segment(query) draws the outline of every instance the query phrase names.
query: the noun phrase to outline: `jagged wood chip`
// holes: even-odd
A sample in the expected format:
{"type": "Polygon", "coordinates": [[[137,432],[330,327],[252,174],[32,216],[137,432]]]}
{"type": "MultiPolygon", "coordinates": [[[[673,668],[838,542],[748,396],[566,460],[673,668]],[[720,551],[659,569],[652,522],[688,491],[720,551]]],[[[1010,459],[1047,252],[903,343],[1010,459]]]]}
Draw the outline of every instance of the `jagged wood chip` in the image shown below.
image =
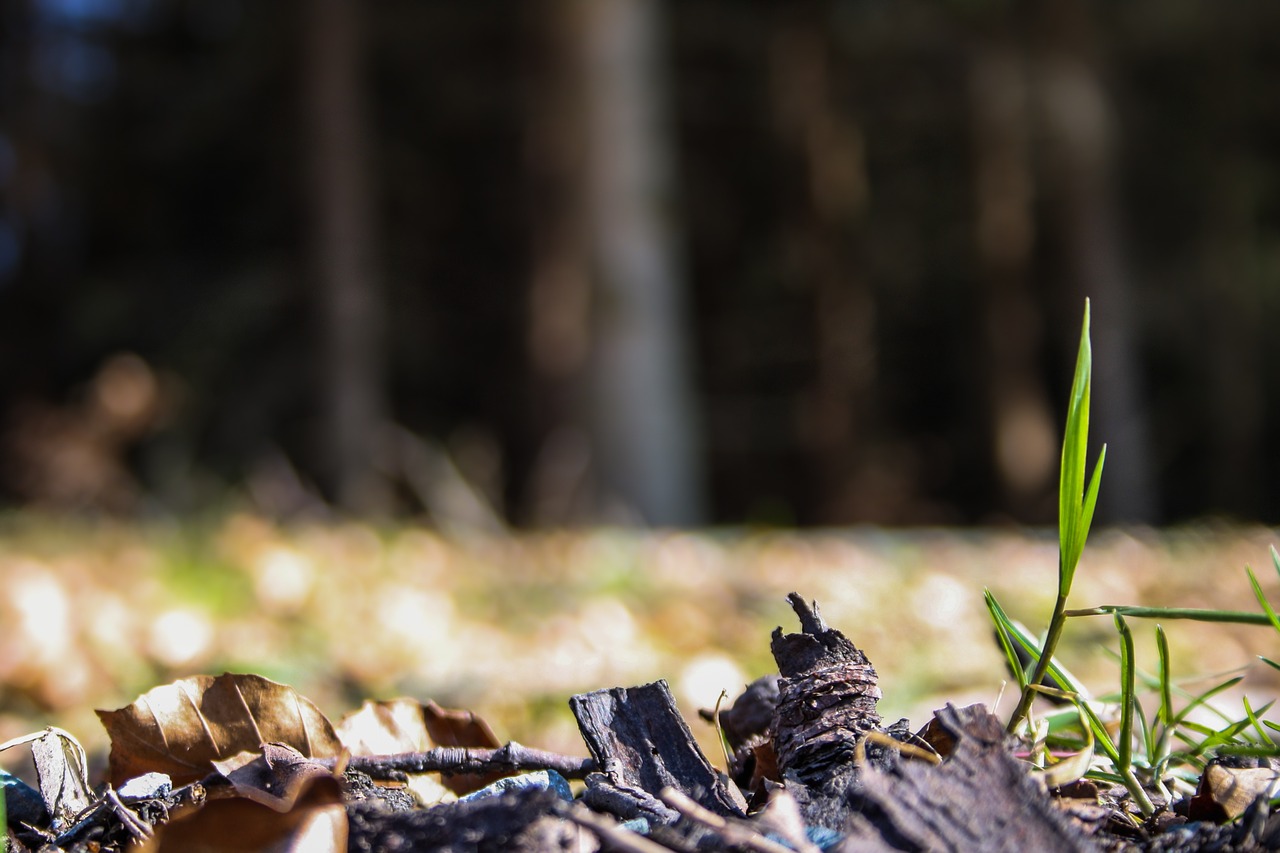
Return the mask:
{"type": "Polygon", "coordinates": [[[260,752],[264,743],[275,742],[289,745],[306,757],[335,757],[342,748],[331,724],[316,706],[289,687],[255,675],[224,674],[216,677],[204,675],[179,680],[149,691],[124,709],[96,711],[110,737],[109,778],[115,786],[146,772],[168,773],[176,787],[200,779],[214,770],[213,763],[243,752],[260,752]]]}

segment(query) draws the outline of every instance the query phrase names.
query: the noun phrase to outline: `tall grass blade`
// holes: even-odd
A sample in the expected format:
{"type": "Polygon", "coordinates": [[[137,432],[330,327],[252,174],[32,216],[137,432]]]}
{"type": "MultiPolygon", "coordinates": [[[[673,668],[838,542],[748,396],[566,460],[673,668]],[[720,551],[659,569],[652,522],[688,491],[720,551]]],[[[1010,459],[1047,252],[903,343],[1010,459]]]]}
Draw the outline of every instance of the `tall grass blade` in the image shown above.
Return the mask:
{"type": "Polygon", "coordinates": [[[1243,676],[1236,676],[1209,688],[1197,695],[1180,711],[1172,718],[1171,725],[1177,729],[1191,724],[1188,720],[1189,715],[1197,709],[1203,706],[1212,710],[1225,721],[1231,721],[1226,716],[1207,704],[1209,699],[1216,695],[1237,685],[1243,680],[1243,676]]]}
{"type": "MultiPolygon", "coordinates": [[[[1091,528],[1099,492],[1102,473],[1106,457],[1107,445],[1103,444],[1083,498],[1080,510],[1079,541],[1075,556],[1077,564],[1091,528]]],[[[1074,575],[1074,563],[1072,571],[1074,575]]]]}
{"type": "Polygon", "coordinates": [[[1260,741],[1269,746],[1275,746],[1274,742],[1259,719],[1260,715],[1264,714],[1274,705],[1274,701],[1268,703],[1256,711],[1252,707],[1247,696],[1243,696],[1242,702],[1247,716],[1251,724],[1257,733],[1260,741]]]}
{"type": "Polygon", "coordinates": [[[1172,700],[1172,688],[1171,667],[1169,645],[1163,626],[1156,624],[1156,637],[1159,660],[1159,669],[1158,674],[1160,697],[1160,706],[1158,712],[1158,719],[1161,725],[1166,728],[1170,725],[1173,717],[1172,700]]]}
{"type": "Polygon", "coordinates": [[[1110,615],[1119,615],[1131,618],[1148,618],[1256,625],[1264,626],[1272,624],[1269,617],[1264,613],[1193,608],[1175,608],[1120,605],[1101,605],[1096,607],[1067,610],[1064,614],[1069,617],[1080,617],[1110,615]]]}
{"type": "Polygon", "coordinates": [[[1133,731],[1133,713],[1135,701],[1135,658],[1132,634],[1123,617],[1116,615],[1114,619],[1121,646],[1121,718],[1117,741],[1119,758],[1117,762],[1117,768],[1122,774],[1128,771],[1132,765],[1133,731]]]}
{"type": "Polygon", "coordinates": [[[1246,573],[1256,599],[1262,608],[1270,624],[1278,631],[1280,631],[1280,618],[1267,599],[1258,581],[1251,568],[1246,566],[1246,573]]]}
{"type": "MultiPolygon", "coordinates": [[[[1038,684],[1047,674],[1062,690],[1084,697],[1088,696],[1089,692],[1083,683],[1068,670],[1054,660],[1050,659],[1039,679],[1034,684],[1038,684]]],[[[1026,651],[1036,666],[1040,664],[1041,645],[1026,628],[1015,620],[1006,617],[1009,637],[1026,651]]],[[[1029,683],[1027,688],[1034,691],[1034,685],[1029,683]]]]}
{"type": "Polygon", "coordinates": [[[1010,672],[1014,674],[1019,690],[1024,690],[1027,685],[1027,673],[1013,645],[1012,638],[1014,627],[1012,621],[1007,615],[991,591],[987,588],[984,592],[985,602],[995,628],[997,638],[1006,656],[1010,672]]]}
{"type": "Polygon", "coordinates": [[[1007,727],[1010,733],[1018,732],[1029,715],[1034,696],[1032,687],[1042,681],[1049,669],[1066,621],[1066,604],[1093,516],[1105,453],[1101,456],[1086,490],[1085,477],[1090,409],[1092,356],[1090,338],[1090,302],[1086,299],[1079,347],[1063,439],[1059,486],[1059,548],[1058,593],[1035,668],[1029,678],[1007,727]]]}
{"type": "Polygon", "coordinates": [[[1059,594],[1064,597],[1068,594],[1083,547],[1081,501],[1085,488],[1084,484],[1090,411],[1091,380],[1090,303],[1086,300],[1079,348],[1069,403],[1061,457],[1059,503],[1059,539],[1060,551],[1059,594]]]}

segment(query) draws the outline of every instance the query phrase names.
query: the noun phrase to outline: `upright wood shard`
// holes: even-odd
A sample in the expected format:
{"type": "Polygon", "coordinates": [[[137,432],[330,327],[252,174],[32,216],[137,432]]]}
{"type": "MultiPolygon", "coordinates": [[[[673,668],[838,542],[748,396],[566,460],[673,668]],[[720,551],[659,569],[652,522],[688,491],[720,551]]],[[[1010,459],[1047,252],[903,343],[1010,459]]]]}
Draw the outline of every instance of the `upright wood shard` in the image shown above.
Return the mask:
{"type": "Polygon", "coordinates": [[[842,768],[850,766],[859,737],[878,728],[882,719],[875,708],[881,695],[875,670],[864,653],[853,645],[841,632],[828,628],[815,607],[811,607],[795,592],[787,596],[801,623],[803,633],[783,635],[780,627],[773,632],[771,649],[780,670],[779,697],[773,723],[774,741],[782,776],[820,788],[842,768]]]}
{"type": "Polygon", "coordinates": [[[668,787],[677,789],[705,808],[719,815],[743,815],[743,807],[702,753],[680,713],[665,680],[630,688],[617,687],[574,696],[569,702],[589,750],[613,787],[625,790],[637,790],[656,794],[668,787]]]}

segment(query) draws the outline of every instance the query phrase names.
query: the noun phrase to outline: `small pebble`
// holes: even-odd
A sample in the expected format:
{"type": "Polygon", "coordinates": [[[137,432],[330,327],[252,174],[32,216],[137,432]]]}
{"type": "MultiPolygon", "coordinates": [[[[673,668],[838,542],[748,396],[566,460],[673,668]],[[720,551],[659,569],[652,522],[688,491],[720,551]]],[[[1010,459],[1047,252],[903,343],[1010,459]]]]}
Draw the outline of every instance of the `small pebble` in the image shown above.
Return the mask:
{"type": "Polygon", "coordinates": [[[460,801],[469,801],[499,796],[506,791],[531,788],[551,791],[563,800],[572,802],[573,796],[568,781],[560,774],[553,770],[541,770],[501,779],[479,790],[460,798],[460,801]]]}
{"type": "Polygon", "coordinates": [[[167,774],[156,772],[148,772],[127,781],[117,789],[118,795],[124,800],[136,800],[163,797],[172,792],[172,780],[167,774]]]}

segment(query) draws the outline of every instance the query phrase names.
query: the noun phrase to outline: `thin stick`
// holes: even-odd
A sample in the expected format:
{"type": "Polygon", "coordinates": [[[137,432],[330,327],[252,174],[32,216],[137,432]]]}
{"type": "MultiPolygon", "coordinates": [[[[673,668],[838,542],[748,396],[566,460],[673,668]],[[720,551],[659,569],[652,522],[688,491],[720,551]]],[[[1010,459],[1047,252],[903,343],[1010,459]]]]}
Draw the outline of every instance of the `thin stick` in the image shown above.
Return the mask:
{"type": "MultiPolygon", "coordinates": [[[[533,770],[554,770],[569,779],[583,779],[589,773],[598,769],[592,758],[570,756],[526,747],[515,742],[510,742],[496,749],[481,749],[457,747],[441,747],[419,752],[369,756],[351,756],[347,766],[377,779],[387,779],[406,773],[440,772],[446,774],[480,773],[490,771],[518,772],[533,770]]],[[[335,767],[336,759],[316,759],[317,763],[330,767],[335,767]]]]}

